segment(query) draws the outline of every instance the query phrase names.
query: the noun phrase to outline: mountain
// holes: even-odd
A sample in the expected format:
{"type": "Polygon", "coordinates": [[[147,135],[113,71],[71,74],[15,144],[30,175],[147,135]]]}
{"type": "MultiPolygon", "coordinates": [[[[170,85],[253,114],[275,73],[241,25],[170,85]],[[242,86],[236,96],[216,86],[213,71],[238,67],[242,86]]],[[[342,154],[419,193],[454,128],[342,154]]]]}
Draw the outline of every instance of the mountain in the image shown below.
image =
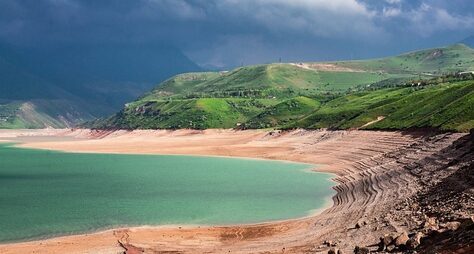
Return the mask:
{"type": "Polygon", "coordinates": [[[79,122],[83,122],[94,118],[94,116],[89,114],[82,109],[80,105],[76,105],[67,100],[33,99],[35,100],[21,101],[12,101],[0,103],[0,128],[5,129],[45,128],[58,128],[71,127],[79,122]]]}
{"type": "Polygon", "coordinates": [[[272,64],[242,67],[228,72],[199,72],[181,74],[168,79],[137,100],[127,104],[123,110],[113,116],[88,123],[89,128],[114,128],[137,129],[192,128],[196,129],[217,128],[345,128],[360,128],[401,129],[415,127],[425,127],[464,131],[474,127],[473,80],[468,77],[459,77],[452,74],[463,71],[474,71],[474,50],[461,44],[445,47],[411,52],[397,56],[371,60],[316,63],[304,63],[272,64]]]}
{"type": "Polygon", "coordinates": [[[75,123],[93,118],[93,115],[87,112],[88,105],[68,92],[31,73],[8,62],[4,59],[0,57],[0,128],[33,128],[56,127],[62,127],[71,126],[75,123]]]}
{"type": "Polygon", "coordinates": [[[79,122],[110,114],[122,107],[124,103],[136,98],[141,94],[150,89],[157,80],[161,80],[181,72],[201,70],[198,66],[191,61],[178,49],[161,45],[110,45],[78,46],[70,45],[54,47],[16,47],[0,43],[0,120],[0,128],[27,128],[64,127],[71,126],[79,122]],[[29,109],[26,114],[24,109],[29,109]]]}

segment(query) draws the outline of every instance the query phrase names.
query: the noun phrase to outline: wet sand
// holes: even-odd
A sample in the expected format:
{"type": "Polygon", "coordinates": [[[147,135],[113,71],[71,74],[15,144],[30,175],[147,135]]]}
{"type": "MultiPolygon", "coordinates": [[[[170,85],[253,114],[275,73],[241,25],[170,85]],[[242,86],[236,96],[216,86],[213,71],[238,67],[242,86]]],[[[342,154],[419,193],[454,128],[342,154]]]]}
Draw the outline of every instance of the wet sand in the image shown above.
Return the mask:
{"type": "Polygon", "coordinates": [[[193,130],[123,131],[51,130],[16,131],[0,130],[0,140],[22,142],[19,146],[24,147],[79,152],[206,155],[244,157],[283,160],[319,164],[318,171],[336,173],[337,193],[333,198],[332,206],[320,213],[306,218],[253,225],[239,225],[223,227],[144,227],[115,229],[89,234],[67,236],[38,241],[0,245],[0,253],[124,253],[220,253],[286,253],[327,252],[327,247],[321,244],[326,240],[340,243],[338,247],[349,253],[356,245],[370,244],[377,241],[381,233],[392,231],[404,226],[394,223],[382,224],[374,222],[370,227],[356,228],[355,224],[381,217],[391,209],[395,201],[400,200],[415,192],[417,187],[413,182],[412,176],[403,170],[403,164],[440,151],[465,134],[457,133],[445,134],[439,139],[426,141],[426,133],[415,132],[349,131],[318,131],[296,130],[287,132],[216,130],[197,131],[193,130]]]}

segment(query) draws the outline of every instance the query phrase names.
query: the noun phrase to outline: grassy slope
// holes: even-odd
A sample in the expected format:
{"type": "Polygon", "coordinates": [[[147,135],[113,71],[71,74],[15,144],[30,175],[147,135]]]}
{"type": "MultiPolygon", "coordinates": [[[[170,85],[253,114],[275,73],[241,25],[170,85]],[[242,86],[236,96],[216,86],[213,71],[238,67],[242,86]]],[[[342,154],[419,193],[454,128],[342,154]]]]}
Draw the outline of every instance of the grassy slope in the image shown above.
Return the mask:
{"type": "Polygon", "coordinates": [[[243,67],[227,72],[214,73],[212,72],[180,74],[164,82],[155,88],[145,99],[166,98],[170,96],[181,97],[216,97],[245,96],[247,92],[259,90],[260,94],[250,93],[251,95],[268,96],[285,96],[299,94],[312,94],[318,92],[331,92],[344,91],[349,88],[395,78],[412,78],[422,76],[427,77],[445,72],[474,70],[474,50],[461,44],[457,44],[449,47],[417,51],[398,56],[371,60],[345,61],[326,63],[339,67],[350,68],[358,72],[338,70],[334,71],[327,71],[308,69],[289,64],[278,64],[260,65],[243,67]]]}
{"type": "Polygon", "coordinates": [[[462,71],[474,71],[474,49],[471,48],[462,44],[457,44],[447,47],[423,50],[408,53],[397,56],[371,60],[336,62],[340,66],[373,71],[379,71],[389,73],[398,73],[413,74],[417,75],[424,72],[438,74],[443,72],[462,71]]]}
{"type": "Polygon", "coordinates": [[[76,121],[80,121],[83,114],[81,113],[75,113],[75,109],[73,107],[69,112],[70,106],[68,102],[55,100],[35,100],[27,102],[17,101],[0,104],[0,129],[41,128],[53,127],[54,128],[62,128],[70,126],[76,121]]]}
{"type": "Polygon", "coordinates": [[[79,122],[83,122],[90,119],[93,119],[93,116],[83,110],[83,105],[73,103],[69,100],[57,99],[32,99],[34,100],[22,101],[18,101],[0,102],[0,129],[12,129],[25,128],[29,129],[53,127],[54,128],[64,128],[72,126],[79,122]]]}
{"type": "Polygon", "coordinates": [[[239,126],[246,128],[266,128],[270,127],[283,128],[295,127],[314,128],[357,128],[381,116],[387,118],[366,127],[371,128],[396,129],[412,127],[433,127],[452,130],[466,130],[472,127],[472,96],[470,83],[446,84],[420,89],[402,88],[383,89],[355,93],[347,91],[360,89],[375,83],[383,87],[390,87],[390,83],[403,84],[405,79],[424,78],[455,70],[474,70],[474,50],[462,45],[455,45],[450,47],[413,52],[395,57],[371,60],[323,63],[341,68],[332,71],[313,68],[310,62],[307,67],[289,64],[274,64],[243,67],[227,72],[189,73],[178,75],[164,82],[152,91],[136,101],[128,104],[121,112],[105,120],[96,121],[91,127],[106,128],[227,128],[239,126]]]}
{"type": "Polygon", "coordinates": [[[309,114],[318,109],[321,104],[318,100],[312,99],[307,97],[299,96],[281,102],[274,106],[265,108],[262,112],[251,119],[245,123],[245,128],[257,129],[258,128],[283,127],[291,123],[304,117],[309,114]]]}
{"type": "Polygon", "coordinates": [[[373,109],[369,114],[374,114],[381,111],[387,116],[384,120],[373,125],[368,128],[393,129],[402,129],[412,127],[432,127],[439,128],[443,130],[449,130],[468,131],[474,127],[474,82],[469,82],[462,82],[451,84],[445,84],[438,87],[430,88],[425,89],[406,96],[400,100],[378,108],[373,109]]]}
{"type": "Polygon", "coordinates": [[[394,75],[386,74],[380,74],[372,72],[364,72],[354,73],[321,71],[309,70],[288,64],[271,64],[267,65],[250,66],[239,68],[229,72],[213,73],[189,73],[178,75],[164,82],[149,94],[142,99],[147,100],[165,98],[172,96],[177,98],[188,97],[243,97],[256,96],[263,97],[267,96],[285,97],[297,95],[304,95],[322,92],[332,92],[343,91],[353,86],[368,84],[383,80],[394,75]]]}
{"type": "Polygon", "coordinates": [[[121,128],[130,129],[139,128],[143,129],[186,128],[204,129],[209,128],[231,128],[236,127],[238,123],[242,123],[247,121],[268,107],[273,105],[279,101],[271,99],[222,98],[196,98],[194,99],[164,100],[147,101],[145,102],[141,101],[129,104],[125,109],[110,118],[93,123],[91,127],[112,128],[121,128]]]}
{"type": "Polygon", "coordinates": [[[415,89],[410,88],[383,89],[374,91],[357,93],[344,96],[331,101],[322,106],[319,110],[294,123],[291,127],[316,128],[337,128],[341,129],[358,128],[380,116],[386,118],[364,128],[369,129],[403,129],[415,127],[428,127],[448,130],[467,131],[474,127],[474,81],[465,81],[463,82],[447,83],[429,87],[415,89]]]}

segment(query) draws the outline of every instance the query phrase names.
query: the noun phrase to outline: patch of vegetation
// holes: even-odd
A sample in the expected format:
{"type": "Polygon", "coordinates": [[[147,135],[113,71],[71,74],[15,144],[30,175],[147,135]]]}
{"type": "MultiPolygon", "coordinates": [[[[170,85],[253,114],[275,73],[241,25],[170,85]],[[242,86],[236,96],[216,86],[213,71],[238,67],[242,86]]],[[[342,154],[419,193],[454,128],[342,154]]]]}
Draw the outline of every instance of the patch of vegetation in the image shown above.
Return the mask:
{"type": "Polygon", "coordinates": [[[111,117],[90,123],[89,127],[95,128],[146,129],[170,129],[189,128],[196,129],[219,128],[234,128],[239,126],[239,124],[247,121],[261,112],[279,101],[272,99],[228,98],[195,98],[193,99],[184,99],[145,101],[139,101],[128,105],[125,109],[111,117]]]}
{"type": "Polygon", "coordinates": [[[298,120],[314,111],[318,109],[321,104],[319,101],[307,97],[300,96],[293,98],[289,99],[267,108],[262,112],[245,123],[241,128],[257,129],[262,128],[272,128],[279,127],[283,128],[288,125],[298,120]]]}

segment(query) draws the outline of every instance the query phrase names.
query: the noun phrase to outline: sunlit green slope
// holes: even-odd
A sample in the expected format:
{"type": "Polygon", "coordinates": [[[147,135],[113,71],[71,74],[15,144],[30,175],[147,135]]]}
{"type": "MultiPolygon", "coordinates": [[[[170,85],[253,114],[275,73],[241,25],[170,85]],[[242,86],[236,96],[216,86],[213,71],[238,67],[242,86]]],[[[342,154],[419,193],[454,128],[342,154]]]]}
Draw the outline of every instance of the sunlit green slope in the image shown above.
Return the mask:
{"type": "Polygon", "coordinates": [[[343,129],[358,128],[400,129],[416,127],[428,127],[446,130],[457,130],[464,131],[472,128],[472,91],[473,81],[462,81],[458,78],[437,80],[436,77],[444,77],[448,74],[474,71],[474,50],[461,44],[448,47],[418,51],[392,57],[372,60],[311,63],[272,64],[242,67],[226,72],[185,73],[172,77],[134,102],[128,103],[122,111],[108,118],[92,122],[87,126],[97,128],[157,129],[168,128],[194,128],[198,129],[215,128],[337,128],[343,129]]]}

